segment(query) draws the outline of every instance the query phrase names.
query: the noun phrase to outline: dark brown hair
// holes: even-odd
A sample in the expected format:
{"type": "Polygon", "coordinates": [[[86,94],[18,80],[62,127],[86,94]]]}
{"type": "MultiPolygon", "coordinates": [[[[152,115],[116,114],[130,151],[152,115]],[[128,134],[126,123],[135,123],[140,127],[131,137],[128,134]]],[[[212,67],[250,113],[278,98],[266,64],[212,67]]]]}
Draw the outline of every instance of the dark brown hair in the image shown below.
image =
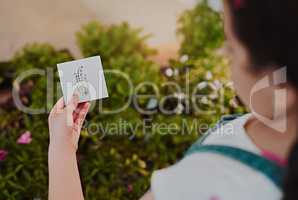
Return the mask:
{"type": "MultiPolygon", "coordinates": [[[[236,36],[239,40],[247,49],[251,58],[255,70],[261,70],[267,67],[273,67],[280,68],[286,66],[287,68],[287,78],[292,86],[296,87],[298,92],[298,0],[225,0],[228,2],[232,20],[232,28],[236,36]]],[[[291,200],[298,199],[298,144],[295,144],[289,156],[287,174],[284,180],[284,191],[283,200],[291,200]]]]}

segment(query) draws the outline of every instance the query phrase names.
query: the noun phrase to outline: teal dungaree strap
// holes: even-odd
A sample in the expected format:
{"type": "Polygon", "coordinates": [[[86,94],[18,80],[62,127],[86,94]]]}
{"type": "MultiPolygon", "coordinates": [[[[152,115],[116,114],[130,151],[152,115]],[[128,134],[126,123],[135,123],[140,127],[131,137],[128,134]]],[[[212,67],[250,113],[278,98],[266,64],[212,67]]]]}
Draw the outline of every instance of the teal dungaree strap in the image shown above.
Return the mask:
{"type": "MultiPolygon", "coordinates": [[[[205,136],[193,145],[191,147],[187,152],[185,156],[188,156],[195,153],[213,153],[222,155],[237,161],[249,167],[262,174],[266,177],[275,185],[281,190],[282,188],[282,182],[284,175],[284,169],[272,161],[263,157],[259,155],[239,148],[229,146],[219,145],[203,145],[202,143],[206,136],[205,136]]],[[[230,116],[222,119],[210,132],[214,131],[214,128],[217,128],[222,125],[236,118],[238,116],[230,116]]]]}

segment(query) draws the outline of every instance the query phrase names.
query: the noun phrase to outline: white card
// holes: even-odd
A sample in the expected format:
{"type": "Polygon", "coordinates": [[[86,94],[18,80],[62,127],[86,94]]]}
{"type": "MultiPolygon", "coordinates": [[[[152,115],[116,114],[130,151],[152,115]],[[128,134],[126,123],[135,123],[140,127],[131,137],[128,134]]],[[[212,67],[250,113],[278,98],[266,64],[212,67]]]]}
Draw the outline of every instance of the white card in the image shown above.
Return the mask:
{"type": "Polygon", "coordinates": [[[79,94],[79,102],[85,102],[108,97],[108,93],[107,89],[103,70],[101,61],[100,56],[94,56],[96,57],[91,57],[83,59],[62,63],[57,64],[60,81],[65,102],[67,103],[75,92],[79,94]]]}

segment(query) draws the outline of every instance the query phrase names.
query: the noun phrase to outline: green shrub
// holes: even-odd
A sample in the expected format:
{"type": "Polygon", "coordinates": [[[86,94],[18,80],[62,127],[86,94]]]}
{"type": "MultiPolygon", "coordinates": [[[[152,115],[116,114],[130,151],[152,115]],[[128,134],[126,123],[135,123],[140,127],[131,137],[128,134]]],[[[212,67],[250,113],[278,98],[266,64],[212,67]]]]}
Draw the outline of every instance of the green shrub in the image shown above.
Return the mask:
{"type": "Polygon", "coordinates": [[[47,44],[40,44],[34,43],[36,44],[29,44],[24,47],[21,51],[17,52],[13,59],[12,64],[14,66],[17,73],[15,74],[18,75],[20,73],[30,69],[36,69],[56,68],[56,64],[60,62],[71,60],[73,58],[67,50],[56,51],[51,45],[47,44]]]}
{"type": "MultiPolygon", "coordinates": [[[[245,112],[244,107],[233,104],[234,91],[229,85],[228,61],[216,52],[223,42],[222,26],[219,14],[208,8],[205,1],[195,8],[184,13],[179,22],[179,33],[183,38],[180,54],[181,59],[171,61],[169,69],[162,69],[147,58],[156,51],[146,45],[146,36],[142,36],[141,30],[132,28],[126,23],[106,27],[98,22],[92,22],[84,26],[77,34],[78,45],[85,56],[101,55],[110,97],[97,103],[88,116],[82,132],[78,154],[81,176],[86,199],[107,199],[111,200],[122,199],[137,199],[149,188],[150,176],[154,170],[169,166],[182,157],[185,149],[205,131],[191,127],[194,123],[211,125],[223,114],[245,112]],[[126,109],[119,113],[110,115],[103,113],[116,109],[137,94],[147,95],[154,94],[154,89],[148,85],[141,87],[139,91],[134,90],[132,94],[128,92],[130,88],[126,81],[121,77],[108,72],[112,70],[119,72],[129,77],[134,87],[143,82],[149,82],[155,84],[160,91],[159,95],[142,97],[137,99],[138,105],[147,112],[161,103],[164,109],[173,112],[169,114],[162,112],[160,108],[150,114],[146,114],[139,112],[135,104],[130,103],[126,109]],[[155,126],[163,123],[177,125],[177,130],[175,135],[170,134],[168,130],[158,130],[155,126]],[[119,135],[119,131],[109,125],[118,124],[124,121],[136,129],[132,130],[128,127],[123,128],[128,135],[119,135]],[[208,114],[202,115],[196,112],[195,105],[199,105],[203,111],[215,111],[212,115],[208,114]],[[101,125],[99,133],[92,135],[91,124],[101,125]],[[206,97],[204,101],[199,98],[192,99],[189,90],[206,97]],[[181,91],[169,86],[165,86],[168,80],[181,86],[181,91]],[[192,130],[184,130],[183,122],[187,124],[192,130]],[[201,82],[205,82],[205,86],[196,90],[201,82]],[[167,74],[164,70],[170,70],[172,75],[167,74]],[[221,99],[217,97],[224,91],[221,99]],[[189,81],[189,87],[184,84],[189,81]],[[151,127],[144,130],[147,125],[151,127]]],[[[0,199],[31,199],[36,198],[47,199],[47,157],[48,139],[47,114],[39,115],[29,115],[16,110],[10,111],[0,108],[0,149],[8,149],[8,155],[5,161],[0,161],[0,199]],[[25,145],[17,144],[16,141],[23,131],[32,131],[32,143],[25,145]]],[[[59,83],[55,65],[74,58],[66,51],[57,51],[52,46],[45,44],[35,44],[24,47],[10,62],[16,77],[25,71],[33,68],[44,69],[48,68],[53,70],[55,83],[59,83]]],[[[34,86],[27,105],[33,108],[51,107],[53,102],[46,102],[46,78],[42,76],[35,76],[25,81],[32,81],[34,86]]],[[[55,97],[61,96],[60,92],[55,92],[55,97]]],[[[11,81],[9,78],[1,81],[11,81]]]]}
{"type": "MultiPolygon", "coordinates": [[[[80,146],[80,168],[82,176],[82,181],[85,186],[86,199],[121,199],[125,199],[124,196],[135,198],[145,191],[148,187],[149,168],[144,160],[150,152],[138,153],[146,142],[141,137],[130,141],[127,136],[106,137],[101,141],[98,134],[93,136],[87,135],[84,129],[80,146]],[[133,187],[133,192],[129,191],[127,187],[133,187]]],[[[0,122],[2,128],[0,143],[1,148],[9,150],[8,158],[1,165],[0,190],[4,192],[0,194],[0,199],[30,199],[38,197],[46,200],[47,190],[47,153],[48,139],[47,114],[37,115],[29,115],[16,110],[15,114],[2,108],[0,122]],[[16,143],[17,138],[26,130],[31,131],[33,139],[29,145],[21,145],[16,143]],[[13,127],[16,122],[17,126],[13,127]]],[[[123,50],[117,51],[118,55],[106,57],[102,53],[105,70],[116,70],[129,76],[134,86],[144,81],[160,84],[161,78],[158,66],[145,58],[154,51],[148,48],[144,42],[144,38],[138,36],[137,32],[126,25],[126,24],[110,27],[110,32],[125,36],[131,37],[131,40],[123,50]]],[[[56,64],[62,62],[73,59],[67,51],[58,51],[49,45],[43,44],[26,45],[11,61],[15,69],[15,78],[24,72],[31,69],[53,70],[55,83],[58,83],[56,64]]],[[[102,103],[105,111],[114,109],[126,101],[130,96],[126,82],[120,77],[108,73],[106,76],[110,98],[102,103]]],[[[104,125],[115,123],[122,119],[133,125],[141,124],[143,118],[141,114],[137,112],[132,104],[124,111],[116,115],[102,115],[99,109],[94,109],[88,117],[88,123],[100,123],[104,125]]],[[[32,76],[22,82],[32,81],[34,85],[30,98],[29,107],[34,108],[40,108],[46,106],[46,88],[47,80],[45,76],[32,76]]],[[[112,46],[120,46],[124,42],[116,37],[107,42],[112,46]]],[[[101,46],[91,46],[89,51],[101,53],[101,46]]],[[[144,87],[141,92],[145,93],[149,92],[150,88],[144,87]]],[[[108,33],[98,35],[100,41],[108,33]]],[[[107,129],[105,134],[110,135],[112,130],[107,129]]],[[[55,92],[55,98],[62,95],[55,92]]],[[[159,167],[164,162],[156,162],[159,167]]],[[[85,47],[93,43],[86,42],[85,47]]],[[[82,35],[78,34],[78,38],[82,39],[82,35]]],[[[80,32],[85,32],[86,26],[80,32]]],[[[81,46],[83,53],[85,48],[81,46]]],[[[141,132],[141,126],[137,131],[141,132]]],[[[153,164],[149,169],[153,170],[153,164]]],[[[47,106],[49,109],[52,104],[47,106]]]]}
{"type": "Polygon", "coordinates": [[[213,50],[219,48],[223,44],[224,38],[223,23],[221,19],[221,15],[217,12],[211,9],[208,5],[208,0],[202,0],[202,3],[197,4],[197,6],[193,9],[185,11],[181,16],[178,22],[178,35],[182,37],[182,42],[180,52],[182,55],[185,54],[189,55],[191,59],[192,58],[204,57],[208,55],[208,51],[213,50]]]}
{"type": "MultiPolygon", "coordinates": [[[[11,110],[0,109],[0,125],[1,129],[0,140],[0,145],[1,149],[8,149],[9,153],[6,160],[0,163],[0,168],[1,172],[0,177],[0,199],[32,199],[36,197],[41,197],[46,200],[47,182],[47,153],[48,139],[47,114],[33,115],[26,114],[18,110],[10,111],[11,110]],[[26,130],[32,131],[33,141],[28,145],[23,145],[15,143],[19,136],[26,130]]],[[[11,65],[14,72],[14,78],[31,69],[43,69],[46,73],[47,68],[53,70],[55,80],[57,80],[56,63],[62,62],[73,59],[71,55],[66,51],[57,51],[51,46],[47,44],[33,44],[31,45],[26,45],[22,50],[18,52],[12,60],[11,65]]],[[[31,81],[33,85],[33,89],[29,98],[28,106],[32,108],[46,108],[46,87],[47,79],[45,75],[41,76],[32,76],[25,79],[21,84],[26,84],[26,82],[31,81]]],[[[52,104],[47,106],[52,108],[52,104]]]]}
{"type": "MultiPolygon", "coordinates": [[[[103,115],[100,111],[96,109],[89,114],[88,119],[88,124],[99,124],[106,128],[105,132],[101,131],[99,135],[92,136],[84,135],[80,143],[80,148],[84,158],[81,162],[82,181],[85,186],[85,194],[87,199],[96,199],[97,195],[104,199],[136,199],[142,195],[149,187],[149,177],[153,169],[162,167],[167,163],[174,162],[173,158],[171,159],[166,155],[159,159],[159,149],[165,149],[165,145],[159,142],[154,142],[146,140],[142,131],[144,116],[135,109],[134,104],[130,104],[127,108],[120,113],[112,115],[103,115]],[[115,124],[119,124],[124,120],[129,126],[138,127],[132,132],[126,129],[127,135],[115,135],[114,129],[108,125],[115,124]],[[128,187],[133,187],[133,192],[128,191],[128,187]],[[101,141],[97,138],[105,136],[101,141]]],[[[163,80],[158,66],[146,58],[156,52],[145,44],[146,37],[140,37],[140,29],[132,29],[126,23],[116,26],[105,27],[97,22],[93,22],[83,27],[83,28],[77,35],[78,42],[84,56],[100,55],[102,59],[105,71],[114,70],[128,76],[131,81],[134,88],[142,82],[149,82],[159,87],[163,80]]],[[[129,98],[133,97],[135,93],[131,94],[128,92],[130,88],[126,81],[121,77],[106,72],[106,78],[109,94],[109,98],[103,101],[103,111],[109,111],[114,110],[125,104],[129,98]]],[[[152,88],[144,85],[139,92],[143,94],[151,94],[152,88]]],[[[149,99],[145,98],[143,99],[138,99],[138,104],[145,109],[149,99]]]]}
{"type": "MultiPolygon", "coordinates": [[[[43,71],[44,75],[36,75],[30,76],[24,80],[21,84],[25,84],[28,80],[33,82],[33,87],[30,103],[29,103],[31,108],[45,108],[48,110],[53,106],[53,102],[47,102],[46,99],[47,87],[47,75],[51,73],[55,83],[58,83],[58,76],[56,64],[59,63],[68,61],[73,60],[73,56],[66,50],[62,50],[58,51],[54,49],[55,48],[48,44],[27,44],[23,49],[16,53],[16,54],[12,60],[12,64],[15,68],[15,73],[14,78],[18,77],[25,72],[36,69],[43,71]]],[[[57,91],[60,91],[56,88],[60,84],[53,84],[53,91],[54,99],[57,99],[57,91]]]]}
{"type": "Polygon", "coordinates": [[[105,62],[111,59],[119,56],[124,57],[129,57],[133,54],[139,54],[145,57],[149,55],[154,54],[156,51],[148,47],[145,41],[150,35],[141,36],[142,29],[135,29],[130,27],[128,23],[125,22],[119,25],[105,26],[99,22],[93,21],[84,26],[82,30],[76,34],[78,43],[83,55],[86,57],[100,55],[105,65],[108,64],[105,62]]]}

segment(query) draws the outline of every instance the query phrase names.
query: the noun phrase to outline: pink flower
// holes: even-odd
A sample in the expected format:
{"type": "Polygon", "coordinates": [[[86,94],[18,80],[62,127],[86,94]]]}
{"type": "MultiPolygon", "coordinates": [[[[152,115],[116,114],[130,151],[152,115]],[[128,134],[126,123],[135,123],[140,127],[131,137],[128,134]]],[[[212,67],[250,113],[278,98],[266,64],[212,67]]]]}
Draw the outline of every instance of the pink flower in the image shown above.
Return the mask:
{"type": "Polygon", "coordinates": [[[20,144],[27,144],[31,143],[32,139],[31,137],[31,133],[30,131],[26,131],[18,138],[17,143],[20,144]]]}
{"type": "Polygon", "coordinates": [[[127,190],[129,193],[133,191],[133,187],[130,183],[127,187],[127,190]]]}
{"type": "Polygon", "coordinates": [[[234,2],[236,9],[239,9],[243,7],[244,5],[244,0],[234,0],[234,2]]]}
{"type": "Polygon", "coordinates": [[[210,197],[210,200],[219,200],[221,199],[217,196],[214,196],[210,197]]]}
{"type": "Polygon", "coordinates": [[[4,161],[5,160],[8,153],[6,150],[0,149],[0,161],[4,161]]]}

